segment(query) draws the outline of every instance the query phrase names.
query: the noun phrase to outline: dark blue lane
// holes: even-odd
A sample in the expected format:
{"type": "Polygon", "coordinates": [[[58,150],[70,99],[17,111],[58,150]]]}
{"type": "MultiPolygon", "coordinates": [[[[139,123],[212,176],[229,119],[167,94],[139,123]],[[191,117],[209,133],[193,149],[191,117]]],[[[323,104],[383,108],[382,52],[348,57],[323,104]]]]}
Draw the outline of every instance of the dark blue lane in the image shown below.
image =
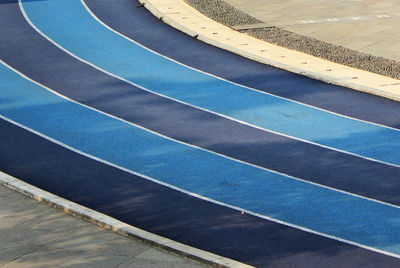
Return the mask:
{"type": "Polygon", "coordinates": [[[178,241],[259,267],[399,267],[400,259],[390,257],[278,224],[210,203],[173,190],[75,153],[8,122],[0,119],[0,140],[5,141],[0,143],[0,170],[43,189],[143,229],[178,241]]]}
{"type": "MultiPolygon", "coordinates": [[[[291,267],[300,265],[310,267],[352,267],[356,266],[369,267],[398,267],[399,260],[283,226],[212,204],[169,189],[79,155],[1,120],[0,121],[0,140],[7,141],[0,144],[0,170],[22,179],[39,187],[147,230],[194,246],[261,267],[291,267]]],[[[7,42],[0,42],[1,58],[14,63],[17,67],[44,82],[53,85],[62,92],[88,104],[123,115],[127,118],[145,119],[142,125],[154,123],[156,128],[165,128],[165,132],[172,131],[190,141],[197,139],[206,146],[221,146],[221,150],[246,151],[247,145],[246,132],[248,128],[166,100],[141,91],[96,71],[72,59],[53,47],[30,29],[23,20],[14,3],[7,0],[0,3],[0,19],[5,20],[0,31],[0,39],[7,42]],[[225,136],[222,140],[206,137],[212,132],[209,128],[221,123],[219,135],[225,136]],[[192,127],[188,132],[181,133],[190,121],[194,121],[192,127]],[[195,136],[198,125],[203,129],[202,136],[195,136]],[[207,127],[200,122],[204,120],[213,123],[207,127]],[[181,129],[171,129],[176,127],[176,120],[180,121],[181,129]],[[231,143],[240,141],[242,147],[235,147],[231,143]],[[189,112],[181,117],[173,113],[189,112]],[[130,99],[132,103],[121,101],[121,99],[130,99]],[[131,110],[125,114],[121,107],[131,110]],[[233,131],[231,135],[226,134],[233,131]]],[[[278,144],[283,143],[282,147],[275,147],[282,150],[293,145],[292,141],[285,140],[265,132],[255,132],[250,145],[268,147],[271,140],[278,144]]],[[[299,153],[305,156],[307,148],[298,147],[299,153]]],[[[269,150],[260,154],[260,158],[267,158],[269,150]]],[[[275,157],[274,150],[270,150],[271,158],[275,157]]],[[[293,157],[284,152],[280,153],[286,157],[293,157]]],[[[286,158],[282,158],[276,162],[282,162],[286,158]]]]}
{"type": "Polygon", "coordinates": [[[22,0],[21,8],[26,12],[27,18],[41,31],[47,36],[77,56],[98,66],[131,82],[168,97],[211,111],[273,131],[333,148],[339,149],[365,157],[370,158],[400,166],[400,130],[365,122],[329,112],[276,96],[247,88],[192,69],[152,52],[137,44],[108,29],[94,18],[80,1],[59,0],[27,2],[22,0]]]}
{"type": "Polygon", "coordinates": [[[400,169],[314,146],[248,127],[214,115],[191,108],[143,91],[98,71],[74,59],[55,47],[33,30],[24,19],[16,4],[12,5],[3,5],[0,11],[1,20],[0,35],[1,39],[7,42],[0,42],[0,58],[33,79],[73,99],[176,139],[258,165],[322,184],[372,198],[395,204],[400,204],[398,193],[400,186],[400,169]]]}
{"type": "Polygon", "coordinates": [[[400,257],[400,236],[393,236],[398,230],[398,222],[400,218],[400,209],[315,185],[274,173],[239,162],[165,138],[128,123],[121,121],[65,99],[29,81],[3,65],[0,65],[0,98],[8,101],[0,104],[0,114],[21,124],[92,156],[167,184],[250,212],[269,217],[335,237],[396,254],[400,257]]]}
{"type": "Polygon", "coordinates": [[[138,1],[116,0],[111,5],[109,1],[103,0],[85,0],[92,11],[104,22],[121,33],[158,52],[193,67],[216,75],[237,83],[262,90],[280,96],[349,116],[393,127],[400,128],[400,106],[398,102],[378,97],[318,81],[251,61],[233,54],[202,43],[160,22],[144,8],[137,8],[138,1]],[[183,42],[187,46],[181,46],[183,42]]]}

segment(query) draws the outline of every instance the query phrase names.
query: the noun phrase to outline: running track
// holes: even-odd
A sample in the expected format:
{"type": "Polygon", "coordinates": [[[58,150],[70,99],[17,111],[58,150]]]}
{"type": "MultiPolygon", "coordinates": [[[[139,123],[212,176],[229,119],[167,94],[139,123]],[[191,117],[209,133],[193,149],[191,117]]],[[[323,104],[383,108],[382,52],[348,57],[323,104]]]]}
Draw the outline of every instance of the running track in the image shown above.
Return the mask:
{"type": "Polygon", "coordinates": [[[398,267],[400,263],[400,195],[400,105],[396,102],[324,83],[259,64],[206,45],[174,30],[159,22],[135,1],[75,0],[0,0],[0,135],[1,139],[0,170],[43,189],[143,229],[189,245],[259,267],[398,267]]]}

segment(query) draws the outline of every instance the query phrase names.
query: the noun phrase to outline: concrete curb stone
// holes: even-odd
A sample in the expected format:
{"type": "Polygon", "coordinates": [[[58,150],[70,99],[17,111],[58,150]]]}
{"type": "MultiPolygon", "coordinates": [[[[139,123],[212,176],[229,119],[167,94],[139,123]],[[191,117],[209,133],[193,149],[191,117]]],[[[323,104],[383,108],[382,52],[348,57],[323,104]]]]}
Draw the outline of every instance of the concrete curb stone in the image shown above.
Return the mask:
{"type": "Polygon", "coordinates": [[[329,83],[354,89],[360,91],[400,101],[400,80],[357,69],[329,61],[297,51],[278,46],[236,31],[207,17],[189,5],[183,0],[139,0],[139,2],[149,10],[152,14],[165,23],[187,34],[204,42],[218,47],[259,62],[329,83]]]}
{"type": "Polygon", "coordinates": [[[201,262],[215,267],[228,268],[251,268],[251,266],[211,253],[195,248],[174,241],[145,231],[88,208],[62,198],[17,179],[0,171],[0,184],[32,198],[40,202],[56,208],[70,214],[116,232],[126,236],[135,238],[145,243],[193,260],[201,262]]]}
{"type": "Polygon", "coordinates": [[[197,9],[202,13],[216,21],[246,34],[273,44],[301,52],[340,64],[397,79],[400,79],[400,62],[382,57],[368,54],[340,46],[332,44],[313,38],[297,34],[266,23],[254,18],[247,14],[232,7],[223,0],[183,0],[187,3],[197,9]],[[259,27],[252,28],[252,25],[259,27]]]}

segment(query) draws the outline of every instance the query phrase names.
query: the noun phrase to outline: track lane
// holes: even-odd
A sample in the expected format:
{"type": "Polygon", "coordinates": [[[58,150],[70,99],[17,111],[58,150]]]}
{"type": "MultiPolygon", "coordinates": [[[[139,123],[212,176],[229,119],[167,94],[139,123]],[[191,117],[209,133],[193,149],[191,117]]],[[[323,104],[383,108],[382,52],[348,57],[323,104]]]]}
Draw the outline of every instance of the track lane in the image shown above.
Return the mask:
{"type": "Polygon", "coordinates": [[[198,41],[157,20],[153,15],[143,8],[137,8],[139,2],[126,0],[115,0],[111,6],[107,0],[84,0],[93,13],[103,22],[120,33],[142,44],[151,49],[194,68],[207,72],[242,85],[254,88],[280,96],[334,112],[356,118],[400,129],[400,117],[394,115],[400,115],[400,106],[398,102],[349,89],[329,84],[272,67],[264,65],[198,41]],[[189,45],[180,46],[181,42],[189,45]]]}
{"type": "Polygon", "coordinates": [[[398,190],[400,186],[398,181],[399,169],[309,145],[249,127],[167,100],[134,87],[100,72],[70,57],[57,49],[32,30],[22,17],[17,7],[10,7],[2,13],[4,28],[0,29],[8,45],[0,50],[1,56],[19,70],[38,81],[77,101],[93,107],[178,140],[188,143],[250,163],[335,188],[394,204],[399,204],[398,190]],[[13,26],[18,25],[18,30],[9,31],[13,26]]]}
{"type": "Polygon", "coordinates": [[[201,200],[165,187],[83,156],[45,139],[0,118],[0,139],[9,141],[0,143],[0,169],[38,187],[138,227],[168,238],[261,267],[289,267],[306,262],[308,267],[318,267],[322,264],[326,267],[352,267],[356,265],[364,267],[375,267],[378,263],[386,267],[395,267],[400,264],[400,259],[391,257],[318,236],[259,218],[201,200]],[[28,156],[31,161],[25,161],[28,156]],[[233,224],[226,225],[227,221],[233,224]]]}
{"type": "Polygon", "coordinates": [[[78,2],[71,2],[63,0],[58,1],[22,2],[29,17],[38,28],[51,38],[73,53],[113,73],[156,92],[191,104],[212,111],[273,131],[326,146],[398,166],[400,162],[400,130],[393,129],[344,117],[245,88],[192,70],[154,54],[110,31],[94,20],[78,2]],[[68,29],[64,26],[75,22],[80,24],[68,29]],[[45,8],[47,12],[41,12],[41,8],[45,8]],[[220,98],[224,98],[225,102],[220,102],[220,98]],[[144,73],[149,74],[145,78],[144,73]]]}
{"type": "Polygon", "coordinates": [[[97,112],[60,97],[12,72],[3,65],[0,70],[1,76],[0,95],[1,99],[7,99],[7,103],[0,105],[1,114],[10,119],[85,153],[127,169],[179,188],[247,211],[278,220],[330,236],[400,255],[400,250],[397,246],[400,242],[391,236],[397,229],[396,219],[400,218],[400,208],[386,205],[322,187],[232,160],[228,158],[182,144],[97,112]],[[313,221],[317,217],[320,221],[313,221]]]}

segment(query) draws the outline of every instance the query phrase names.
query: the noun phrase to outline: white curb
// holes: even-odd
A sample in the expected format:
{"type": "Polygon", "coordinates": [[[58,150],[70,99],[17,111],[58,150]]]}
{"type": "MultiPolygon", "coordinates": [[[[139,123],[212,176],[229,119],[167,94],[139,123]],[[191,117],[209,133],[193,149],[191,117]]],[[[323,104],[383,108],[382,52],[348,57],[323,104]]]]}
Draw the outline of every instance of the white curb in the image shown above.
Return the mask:
{"type": "Polygon", "coordinates": [[[324,60],[307,54],[277,46],[236,31],[228,27],[214,21],[202,14],[187,4],[182,0],[139,0],[151,13],[164,22],[185,33],[202,41],[259,62],[330,83],[351,88],[357,90],[400,101],[400,80],[395,79],[361,70],[324,60]]]}
{"type": "Polygon", "coordinates": [[[113,230],[113,231],[129,237],[133,237],[153,246],[155,246],[173,253],[217,267],[230,268],[254,268],[254,267],[214,254],[195,248],[174,241],[145,231],[115,219],[111,217],[62,198],[19,180],[0,171],[0,184],[5,186],[18,192],[31,197],[36,200],[64,211],[68,213],[89,221],[105,228],[113,230]]]}

